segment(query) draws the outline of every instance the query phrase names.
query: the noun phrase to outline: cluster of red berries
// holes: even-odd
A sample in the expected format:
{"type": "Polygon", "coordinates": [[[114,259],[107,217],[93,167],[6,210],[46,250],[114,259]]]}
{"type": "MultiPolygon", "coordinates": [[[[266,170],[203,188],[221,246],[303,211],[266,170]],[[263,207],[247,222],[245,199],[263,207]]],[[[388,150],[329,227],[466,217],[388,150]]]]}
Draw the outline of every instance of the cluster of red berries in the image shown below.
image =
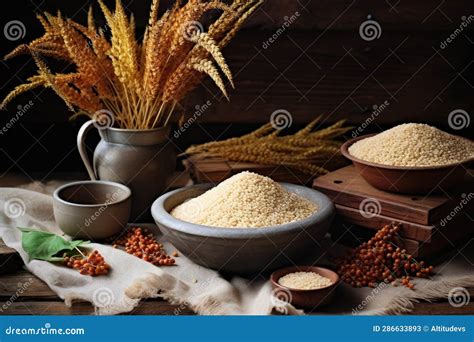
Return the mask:
{"type": "Polygon", "coordinates": [[[130,230],[122,237],[117,240],[113,246],[114,247],[123,246],[126,252],[151,263],[157,266],[169,266],[175,264],[175,259],[166,254],[162,244],[157,241],[154,235],[150,233],[145,229],[135,227],[130,230]]]}
{"type": "Polygon", "coordinates": [[[82,275],[86,275],[95,276],[104,275],[108,274],[110,269],[110,265],[106,263],[102,255],[96,250],[95,250],[86,256],[70,256],[64,255],[64,259],[63,262],[65,266],[78,270],[82,275]]]}
{"type": "Polygon", "coordinates": [[[368,241],[363,243],[354,250],[353,250],[348,258],[338,261],[338,272],[343,280],[354,287],[361,287],[365,286],[376,287],[379,282],[392,283],[395,287],[397,284],[397,279],[401,278],[401,284],[413,290],[414,284],[410,282],[410,276],[414,276],[424,278],[429,277],[433,270],[433,266],[425,266],[424,261],[417,262],[405,249],[402,249],[396,245],[399,235],[400,226],[395,224],[385,226],[381,229],[368,241]]]}

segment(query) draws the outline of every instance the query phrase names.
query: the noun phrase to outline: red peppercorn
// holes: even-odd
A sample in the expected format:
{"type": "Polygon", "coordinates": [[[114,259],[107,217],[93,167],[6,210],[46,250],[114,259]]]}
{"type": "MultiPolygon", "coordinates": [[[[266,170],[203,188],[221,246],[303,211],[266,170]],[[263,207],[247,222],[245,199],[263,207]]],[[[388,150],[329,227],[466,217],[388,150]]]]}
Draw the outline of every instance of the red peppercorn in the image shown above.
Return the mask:
{"type": "Polygon", "coordinates": [[[400,226],[393,224],[382,227],[369,241],[363,243],[348,254],[348,258],[337,260],[338,271],[344,281],[355,287],[364,286],[373,286],[380,282],[396,284],[395,279],[402,277],[401,283],[412,290],[414,286],[410,281],[409,276],[426,277],[432,273],[433,267],[422,267],[426,264],[422,261],[418,262],[404,249],[397,246],[400,226]]]}
{"type": "Polygon", "coordinates": [[[175,260],[166,254],[163,248],[163,245],[157,241],[153,234],[147,232],[147,230],[136,227],[130,230],[122,237],[118,239],[115,243],[118,246],[123,246],[126,252],[155,265],[170,265],[175,263],[175,260]],[[161,261],[166,259],[173,261],[167,262],[161,261]]]}

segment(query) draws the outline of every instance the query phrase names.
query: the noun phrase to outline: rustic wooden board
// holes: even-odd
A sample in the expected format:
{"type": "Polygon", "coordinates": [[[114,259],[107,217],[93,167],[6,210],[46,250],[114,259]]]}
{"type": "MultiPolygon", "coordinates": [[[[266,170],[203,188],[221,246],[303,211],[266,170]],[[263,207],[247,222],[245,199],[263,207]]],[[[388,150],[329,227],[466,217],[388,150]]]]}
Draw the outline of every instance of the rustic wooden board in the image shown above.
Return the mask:
{"type": "MultiPolygon", "coordinates": [[[[316,0],[306,1],[284,0],[271,0],[265,2],[261,10],[257,11],[244,26],[245,29],[257,29],[263,27],[270,29],[279,29],[288,17],[298,11],[299,16],[288,29],[321,29],[349,30],[358,29],[362,21],[366,20],[369,14],[379,21],[384,30],[397,30],[401,29],[409,31],[420,30],[445,30],[450,28],[464,15],[471,13],[466,9],[467,5],[466,1],[460,0],[441,1],[437,0],[425,0],[421,2],[406,1],[354,0],[316,0]]],[[[27,14],[46,10],[53,13],[60,8],[67,17],[75,17],[79,21],[84,20],[84,2],[79,0],[71,1],[65,6],[63,0],[53,0],[33,2],[22,0],[11,4],[12,8],[21,9],[27,14]]],[[[144,24],[147,23],[150,6],[150,2],[144,1],[131,1],[126,3],[127,11],[134,12],[139,31],[144,29],[144,24]]],[[[161,0],[160,5],[160,13],[171,7],[176,0],[161,0]]],[[[99,25],[104,21],[97,5],[94,4],[93,8],[99,25]]],[[[24,24],[34,24],[35,33],[40,29],[39,25],[32,20],[24,24]]],[[[463,30],[473,30],[470,25],[463,30]]]]}
{"type": "Polygon", "coordinates": [[[368,218],[363,216],[360,210],[336,204],[337,215],[346,222],[377,230],[383,226],[394,222],[401,225],[401,229],[400,233],[402,237],[410,238],[418,242],[439,244],[441,242],[445,243],[450,241],[455,242],[460,239],[464,239],[474,233],[474,226],[472,220],[467,212],[458,213],[455,217],[444,226],[438,225],[421,225],[380,215],[368,218]]]}
{"type": "Polygon", "coordinates": [[[332,121],[343,118],[356,125],[366,120],[373,105],[380,105],[387,100],[389,105],[377,118],[376,125],[425,120],[429,118],[430,123],[448,127],[446,119],[455,102],[458,108],[471,108],[469,97],[470,88],[461,78],[457,78],[452,67],[446,63],[446,58],[456,70],[464,70],[463,77],[469,80],[469,73],[463,69],[469,66],[469,52],[473,46],[465,39],[456,39],[449,48],[436,53],[446,34],[425,32],[413,35],[407,32],[384,32],[380,38],[369,43],[360,38],[357,30],[351,33],[331,30],[323,33],[315,32],[291,32],[281,37],[266,50],[261,46],[274,32],[241,32],[225,51],[231,68],[236,73],[235,80],[236,88],[230,92],[231,102],[224,101],[209,81],[205,82],[200,105],[210,99],[212,106],[199,118],[200,122],[227,122],[256,123],[268,122],[271,113],[280,108],[290,111],[294,123],[308,122],[314,115],[326,113],[332,121]],[[452,80],[448,88],[446,80],[452,80]]]}
{"type": "MultiPolygon", "coordinates": [[[[17,315],[90,315],[94,313],[93,307],[88,303],[74,303],[72,307],[68,307],[61,301],[42,301],[17,301],[8,306],[7,310],[0,314],[17,315]]],[[[472,302],[465,306],[459,308],[455,308],[449,304],[447,300],[440,300],[435,302],[420,302],[415,304],[413,311],[407,314],[414,315],[474,315],[474,304],[472,302]]],[[[186,308],[182,308],[176,305],[172,305],[164,301],[143,301],[131,312],[125,315],[194,315],[194,312],[186,308]]],[[[322,315],[329,314],[335,314],[339,313],[333,308],[329,307],[328,308],[320,309],[310,314],[322,315]]],[[[474,295],[474,290],[470,289],[470,294],[472,298],[474,295]]],[[[0,300],[0,307],[5,303],[0,300]]]]}
{"type": "Polygon", "coordinates": [[[23,261],[17,252],[13,249],[5,245],[5,243],[0,238],[0,274],[10,273],[18,269],[23,265],[23,261]]]}
{"type": "Polygon", "coordinates": [[[373,217],[369,218],[364,217],[359,209],[352,208],[337,204],[336,205],[337,215],[346,222],[377,230],[384,226],[393,222],[401,224],[400,235],[413,240],[427,242],[431,242],[432,237],[434,232],[435,226],[424,225],[418,224],[381,215],[377,215],[373,217]]]}
{"type": "Polygon", "coordinates": [[[203,159],[196,156],[192,156],[183,161],[193,180],[197,183],[218,183],[242,171],[251,171],[266,176],[270,177],[274,180],[280,182],[285,182],[297,184],[309,185],[312,183],[313,177],[298,171],[290,169],[281,165],[265,165],[250,163],[226,161],[225,159],[217,157],[203,159]]]}
{"type": "MultiPolygon", "coordinates": [[[[71,307],[67,307],[62,300],[55,295],[42,281],[25,271],[20,271],[12,275],[4,276],[0,277],[0,315],[90,315],[94,313],[93,307],[88,302],[75,302],[71,307]],[[18,284],[27,282],[31,283],[22,294],[18,292],[18,284]],[[12,301],[12,295],[19,298],[12,301]],[[5,304],[7,309],[2,309],[5,304]]],[[[142,301],[133,311],[127,314],[136,315],[192,315],[195,313],[185,306],[173,305],[158,298],[142,301]]],[[[412,314],[474,314],[474,303],[472,302],[465,306],[458,308],[454,308],[445,300],[440,300],[432,303],[426,302],[416,303],[412,314]]],[[[324,308],[319,309],[313,314],[326,314],[337,313],[337,308],[329,306],[324,308]]],[[[469,289],[472,298],[474,296],[474,288],[469,289]]]]}
{"type": "Polygon", "coordinates": [[[336,240],[349,230],[351,233],[346,236],[345,242],[351,245],[358,245],[361,241],[366,240],[375,234],[372,231],[381,229],[385,225],[393,222],[401,224],[400,239],[401,247],[405,248],[408,252],[414,256],[429,257],[440,255],[467,241],[474,236],[474,226],[471,219],[467,213],[462,212],[457,214],[449,223],[444,226],[426,226],[398,220],[379,215],[370,218],[364,217],[358,209],[351,208],[336,204],[337,216],[336,223],[332,229],[333,239],[336,240]]]}
{"type": "MultiPolygon", "coordinates": [[[[309,1],[279,0],[277,1],[265,1],[262,12],[258,10],[256,14],[245,27],[262,26],[266,28],[278,29],[295,12],[299,12],[299,17],[290,25],[289,30],[302,29],[313,29],[358,30],[361,23],[370,15],[379,22],[384,31],[391,30],[406,30],[411,32],[417,30],[443,30],[451,28],[455,22],[461,20],[461,16],[466,15],[466,2],[461,0],[440,1],[436,0],[426,0],[422,2],[404,1],[390,1],[368,0],[359,1],[345,0],[315,0],[309,1]]],[[[473,30],[470,25],[464,30],[473,30]]]]}
{"type": "MultiPolygon", "coordinates": [[[[94,315],[94,308],[90,303],[82,302],[73,303],[71,307],[66,306],[63,301],[57,300],[16,301],[6,307],[8,308],[1,314],[16,315],[94,315]]],[[[187,307],[183,306],[174,305],[162,300],[147,300],[141,302],[135,309],[124,315],[195,315],[195,313],[187,307]]],[[[0,307],[2,307],[5,303],[0,300],[0,307]]]]}
{"type": "MultiPolygon", "coordinates": [[[[450,212],[461,200],[460,194],[433,194],[427,197],[404,195],[385,192],[374,188],[361,178],[354,167],[352,165],[340,169],[323,176],[318,177],[313,183],[313,187],[325,193],[337,204],[343,205],[347,207],[358,209],[364,199],[374,199],[380,203],[380,215],[405,221],[424,225],[428,225],[436,223],[450,212]]],[[[465,209],[471,208],[473,204],[469,203],[470,207],[465,209]]],[[[465,187],[462,191],[468,191],[465,187]]]]}
{"type": "MultiPolygon", "coordinates": [[[[360,226],[356,225],[353,223],[345,221],[339,214],[331,227],[330,232],[332,240],[349,247],[354,248],[361,244],[361,243],[370,239],[374,234],[373,230],[360,226]]],[[[413,257],[417,257],[421,256],[426,257],[427,252],[426,248],[420,242],[408,238],[400,237],[397,242],[397,246],[406,249],[413,257]]]]}
{"type": "Polygon", "coordinates": [[[24,270],[20,270],[14,273],[1,276],[0,287],[0,298],[6,298],[17,292],[18,298],[37,298],[41,297],[46,299],[57,298],[56,294],[41,280],[29,272],[24,270]],[[17,291],[21,287],[23,291],[17,291]]]}
{"type": "MultiPolygon", "coordinates": [[[[401,248],[407,249],[405,250],[414,257],[419,257],[433,259],[437,259],[445,253],[449,253],[454,248],[463,244],[467,240],[474,236],[472,233],[468,236],[465,235],[458,239],[449,238],[441,234],[436,235],[436,236],[432,242],[417,241],[403,236],[398,239],[397,245],[401,248]]],[[[350,247],[355,247],[368,240],[374,235],[374,229],[358,225],[352,221],[348,221],[340,215],[338,209],[338,216],[330,231],[332,239],[337,242],[350,247]]],[[[382,226],[377,227],[379,230],[382,226]]]]}

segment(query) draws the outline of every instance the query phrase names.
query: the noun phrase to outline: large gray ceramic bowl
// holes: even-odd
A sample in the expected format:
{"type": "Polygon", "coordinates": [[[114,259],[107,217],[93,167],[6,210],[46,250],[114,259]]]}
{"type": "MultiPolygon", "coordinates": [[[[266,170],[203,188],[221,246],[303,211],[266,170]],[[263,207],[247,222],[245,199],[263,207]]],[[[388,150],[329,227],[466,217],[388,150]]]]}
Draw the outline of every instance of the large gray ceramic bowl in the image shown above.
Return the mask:
{"type": "Polygon", "coordinates": [[[305,219],[286,224],[276,226],[259,228],[225,228],[205,226],[186,222],[175,218],[169,214],[172,209],[186,200],[198,196],[213,186],[209,184],[205,184],[190,186],[169,192],[161,196],[153,203],[151,213],[160,230],[166,237],[178,250],[196,263],[216,270],[238,273],[255,273],[271,270],[284,265],[290,264],[303,256],[314,253],[320,248],[319,242],[327,232],[335,213],[334,206],[327,196],[310,188],[286,183],[279,183],[286,189],[317,204],[319,208],[317,212],[305,219]]]}

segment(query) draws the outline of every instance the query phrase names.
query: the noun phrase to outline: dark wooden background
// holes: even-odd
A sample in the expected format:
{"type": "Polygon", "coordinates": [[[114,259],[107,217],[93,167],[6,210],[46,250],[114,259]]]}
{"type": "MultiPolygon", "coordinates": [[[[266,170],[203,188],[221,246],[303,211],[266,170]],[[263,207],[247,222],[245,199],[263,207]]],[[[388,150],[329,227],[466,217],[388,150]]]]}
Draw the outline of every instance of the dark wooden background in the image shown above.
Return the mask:
{"type": "MultiPolygon", "coordinates": [[[[440,46],[465,19],[474,14],[474,2],[470,0],[428,0],[415,2],[407,0],[370,0],[360,1],[338,0],[267,0],[265,6],[259,10],[224,52],[235,77],[236,89],[230,92],[231,102],[222,99],[215,87],[207,80],[186,102],[187,112],[192,113],[194,107],[211,100],[212,106],[174,143],[180,151],[190,144],[240,134],[268,121],[272,111],[284,109],[291,113],[294,128],[307,122],[317,115],[325,114],[324,126],[344,117],[356,127],[369,116],[373,106],[388,101],[389,105],[365,131],[377,131],[404,122],[425,122],[459,135],[470,136],[474,123],[464,129],[455,131],[448,126],[447,114],[456,109],[463,109],[471,115],[473,111],[474,63],[474,18],[455,39],[444,48],[440,46]],[[377,21],[381,28],[381,38],[371,41],[364,41],[359,34],[359,27],[368,17],[377,21]],[[265,48],[264,43],[297,11],[299,16],[274,43],[265,48]]],[[[76,133],[85,118],[70,122],[68,109],[51,91],[38,89],[16,99],[6,111],[0,113],[0,127],[10,120],[19,106],[33,101],[34,105],[15,125],[0,137],[0,175],[8,170],[30,175],[34,173],[45,177],[60,171],[83,171],[75,145],[76,133]]],[[[41,35],[42,30],[33,13],[47,10],[53,12],[59,9],[66,15],[84,23],[88,5],[93,2],[100,24],[104,24],[95,1],[17,0],[2,4],[0,24],[1,30],[10,20],[20,20],[26,28],[25,37],[13,42],[0,35],[0,54],[4,55],[19,43],[26,43],[41,35]]],[[[26,56],[0,63],[0,96],[4,96],[16,85],[22,83],[33,71],[32,59],[26,56]]],[[[145,24],[150,1],[136,0],[124,0],[126,7],[135,13],[138,24],[145,24]]]]}

